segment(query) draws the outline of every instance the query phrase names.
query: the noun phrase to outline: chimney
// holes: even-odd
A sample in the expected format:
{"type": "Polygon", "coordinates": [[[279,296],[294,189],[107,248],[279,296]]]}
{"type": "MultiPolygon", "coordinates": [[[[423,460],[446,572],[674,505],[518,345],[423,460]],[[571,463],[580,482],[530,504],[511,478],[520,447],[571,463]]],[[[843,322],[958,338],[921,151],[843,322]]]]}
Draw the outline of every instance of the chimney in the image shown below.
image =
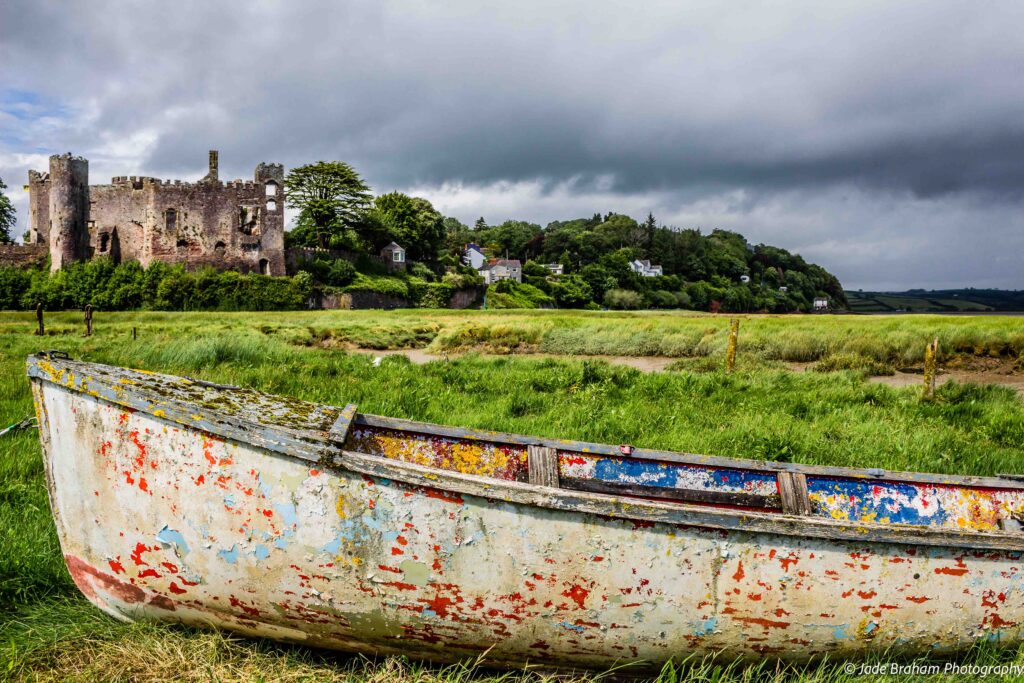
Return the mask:
{"type": "Polygon", "coordinates": [[[213,181],[218,181],[218,150],[209,150],[209,171],[206,177],[206,180],[213,181]]]}

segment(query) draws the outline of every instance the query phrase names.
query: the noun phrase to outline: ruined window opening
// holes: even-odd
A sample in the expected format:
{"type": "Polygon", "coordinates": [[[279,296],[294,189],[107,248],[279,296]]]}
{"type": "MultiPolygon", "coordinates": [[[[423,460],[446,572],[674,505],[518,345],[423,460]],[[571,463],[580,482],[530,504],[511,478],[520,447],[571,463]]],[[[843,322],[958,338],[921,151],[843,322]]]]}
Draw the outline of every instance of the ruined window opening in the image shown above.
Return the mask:
{"type": "Polygon", "coordinates": [[[218,241],[215,245],[215,253],[218,257],[222,257],[226,250],[226,244],[222,241],[218,241]]]}
{"type": "Polygon", "coordinates": [[[169,231],[176,230],[177,226],[177,212],[174,208],[170,208],[165,211],[165,228],[169,231]]]}
{"type": "Polygon", "coordinates": [[[99,251],[104,254],[108,249],[109,243],[109,233],[103,233],[100,237],[100,242],[99,251]]]}
{"type": "Polygon", "coordinates": [[[267,199],[267,208],[268,212],[277,212],[277,203],[275,199],[267,199]]]}
{"type": "Polygon", "coordinates": [[[265,187],[265,193],[267,197],[276,197],[278,190],[278,184],[275,180],[271,180],[266,182],[265,187]]]}
{"type": "Polygon", "coordinates": [[[189,244],[187,239],[178,239],[175,245],[179,248],[185,248],[189,246],[189,244]]]}
{"type": "Polygon", "coordinates": [[[270,275],[269,260],[264,258],[259,260],[259,270],[260,274],[265,275],[270,275]]]}
{"type": "Polygon", "coordinates": [[[258,234],[259,212],[259,207],[251,207],[241,206],[239,209],[239,230],[244,234],[249,235],[258,234]]]}

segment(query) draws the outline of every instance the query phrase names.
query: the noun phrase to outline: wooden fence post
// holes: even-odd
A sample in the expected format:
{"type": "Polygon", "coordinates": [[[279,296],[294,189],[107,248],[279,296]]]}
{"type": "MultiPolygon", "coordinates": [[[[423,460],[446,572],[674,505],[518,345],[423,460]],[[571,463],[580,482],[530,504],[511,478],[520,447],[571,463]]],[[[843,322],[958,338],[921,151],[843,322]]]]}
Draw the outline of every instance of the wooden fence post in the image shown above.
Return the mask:
{"type": "Polygon", "coordinates": [[[133,326],[132,331],[132,338],[134,342],[137,338],[137,328],[133,326]]]}
{"type": "Polygon", "coordinates": [[[937,365],[938,339],[936,336],[933,341],[926,346],[924,360],[924,377],[923,398],[928,401],[934,397],[936,383],[937,365]]]}
{"type": "Polygon", "coordinates": [[[84,319],[86,327],[86,336],[92,336],[92,309],[91,304],[87,304],[85,308],[84,319]]]}
{"type": "Polygon", "coordinates": [[[42,303],[37,303],[36,312],[37,322],[38,326],[35,334],[38,336],[44,336],[45,334],[43,314],[43,308],[42,303]]]}
{"type": "Polygon", "coordinates": [[[739,319],[732,319],[730,322],[730,328],[726,356],[726,374],[734,372],[738,341],[739,319]]]}

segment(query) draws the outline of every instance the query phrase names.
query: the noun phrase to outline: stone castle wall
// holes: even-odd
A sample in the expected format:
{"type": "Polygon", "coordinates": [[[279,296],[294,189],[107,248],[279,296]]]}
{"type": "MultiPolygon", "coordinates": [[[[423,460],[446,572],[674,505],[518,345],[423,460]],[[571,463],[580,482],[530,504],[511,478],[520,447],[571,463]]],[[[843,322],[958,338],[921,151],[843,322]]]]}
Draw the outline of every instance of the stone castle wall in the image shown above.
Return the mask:
{"type": "Polygon", "coordinates": [[[48,254],[48,246],[43,244],[28,244],[24,245],[10,244],[0,244],[0,266],[15,266],[20,267],[41,264],[46,258],[48,254]]]}
{"type": "Polygon", "coordinates": [[[54,271],[72,260],[109,257],[116,261],[135,260],[146,266],[155,262],[182,263],[191,269],[206,266],[272,275],[285,275],[283,165],[259,164],[251,181],[219,181],[217,152],[210,152],[210,172],[202,180],[192,183],[131,176],[115,177],[109,185],[88,185],[87,161],[66,156],[50,157],[50,174],[29,172],[30,214],[30,243],[49,245],[54,271]]]}

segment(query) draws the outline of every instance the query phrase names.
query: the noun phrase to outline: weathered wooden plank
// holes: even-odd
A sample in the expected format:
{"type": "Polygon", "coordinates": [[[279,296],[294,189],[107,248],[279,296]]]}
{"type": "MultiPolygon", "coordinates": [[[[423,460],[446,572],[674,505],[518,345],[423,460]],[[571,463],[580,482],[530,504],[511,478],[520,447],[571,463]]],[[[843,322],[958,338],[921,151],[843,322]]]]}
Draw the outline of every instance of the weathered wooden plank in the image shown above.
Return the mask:
{"type": "Polygon", "coordinates": [[[351,427],[352,423],[357,411],[357,404],[347,404],[339,413],[337,418],[328,433],[328,440],[333,443],[339,445],[344,445],[351,427]]]}
{"type": "Polygon", "coordinates": [[[811,503],[808,491],[806,477],[803,473],[795,472],[781,472],[777,475],[783,512],[795,515],[808,515],[811,511],[811,503]]]}
{"type": "Polygon", "coordinates": [[[557,450],[553,448],[537,445],[530,445],[528,449],[528,467],[529,483],[533,485],[558,488],[560,484],[559,479],[557,450]]]}
{"type": "Polygon", "coordinates": [[[761,495],[752,493],[701,489],[688,489],[657,486],[571,477],[562,477],[561,488],[588,492],[661,499],[706,504],[740,506],[752,508],[782,510],[780,497],[761,495]]]}

